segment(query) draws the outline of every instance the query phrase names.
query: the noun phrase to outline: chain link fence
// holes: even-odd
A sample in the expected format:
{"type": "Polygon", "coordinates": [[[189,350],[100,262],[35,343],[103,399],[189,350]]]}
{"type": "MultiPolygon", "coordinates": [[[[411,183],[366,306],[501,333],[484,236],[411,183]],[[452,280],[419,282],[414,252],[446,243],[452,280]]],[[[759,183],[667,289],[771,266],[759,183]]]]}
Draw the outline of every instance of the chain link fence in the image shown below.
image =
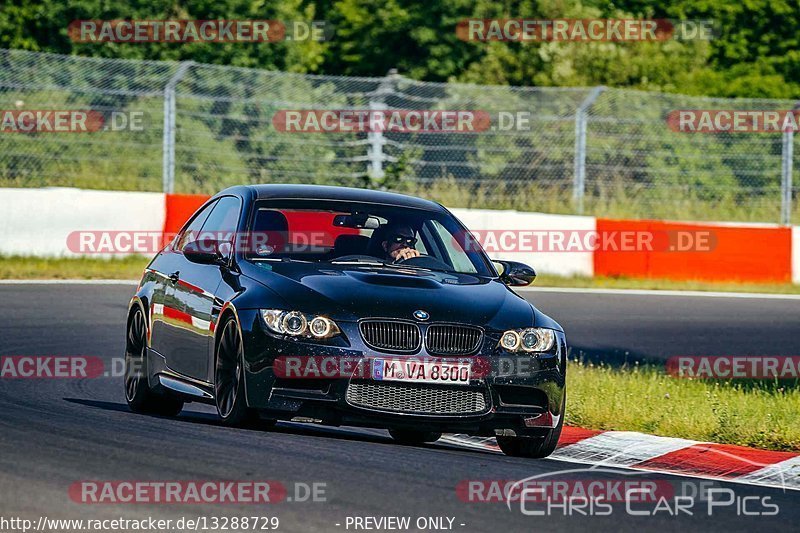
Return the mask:
{"type": "Polygon", "coordinates": [[[795,135],[783,133],[687,134],[671,130],[666,123],[670,111],[686,109],[791,110],[793,101],[701,98],[605,88],[530,88],[418,82],[393,73],[381,78],[317,76],[202,64],[86,58],[0,49],[0,110],[91,109],[104,113],[108,128],[94,133],[0,133],[0,187],[66,186],[105,189],[209,193],[237,183],[311,183],[382,188],[424,196],[454,206],[684,220],[741,220],[788,223],[798,215],[791,202],[797,192],[791,181],[795,135]],[[288,133],[279,131],[272,122],[277,112],[284,110],[333,109],[466,110],[488,112],[493,126],[485,131],[437,133],[370,132],[288,133]]]}

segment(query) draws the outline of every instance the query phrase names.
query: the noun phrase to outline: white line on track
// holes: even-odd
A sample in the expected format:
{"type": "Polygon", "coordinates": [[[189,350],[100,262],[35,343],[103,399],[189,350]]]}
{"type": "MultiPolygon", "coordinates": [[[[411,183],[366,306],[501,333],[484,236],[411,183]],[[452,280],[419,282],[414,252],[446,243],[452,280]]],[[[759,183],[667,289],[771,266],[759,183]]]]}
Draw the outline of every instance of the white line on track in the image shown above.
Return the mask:
{"type": "Polygon", "coordinates": [[[37,280],[17,279],[11,280],[0,280],[0,285],[135,285],[139,283],[139,280],[125,280],[97,279],[84,280],[78,279],[41,279],[37,280]]]}
{"type": "Polygon", "coordinates": [[[697,291],[665,290],[621,289],[587,288],[534,287],[526,288],[514,288],[515,291],[530,293],[541,292],[588,294],[602,294],[632,296],[670,296],[693,297],[726,298],[759,299],[792,300],[800,300],[800,294],[782,294],[760,293],[728,292],[697,291]]]}
{"type": "MultiPolygon", "coordinates": [[[[575,294],[601,294],[631,296],[666,296],[755,299],[791,300],[800,300],[800,294],[743,293],[729,292],[662,290],[622,289],[588,288],[544,287],[528,287],[526,288],[514,288],[515,292],[532,293],[541,292],[575,294]]],[[[125,285],[138,284],[140,280],[91,279],[87,280],[77,279],[14,279],[12,280],[0,280],[0,285],[125,285]]]]}

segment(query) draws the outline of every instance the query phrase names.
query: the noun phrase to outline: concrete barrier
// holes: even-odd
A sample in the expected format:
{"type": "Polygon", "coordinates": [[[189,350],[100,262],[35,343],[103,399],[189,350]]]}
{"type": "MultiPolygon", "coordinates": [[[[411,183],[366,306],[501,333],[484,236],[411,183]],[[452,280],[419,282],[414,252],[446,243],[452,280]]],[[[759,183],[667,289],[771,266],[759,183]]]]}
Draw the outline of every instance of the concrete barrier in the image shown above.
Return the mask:
{"type": "MultiPolygon", "coordinates": [[[[67,188],[0,188],[0,255],[20,255],[46,257],[55,257],[83,255],[71,250],[67,240],[76,232],[158,232],[163,230],[165,219],[165,199],[162,193],[85,190],[67,188]]],[[[108,254],[96,254],[103,257],[108,254]]]]}
{"type": "MultiPolygon", "coordinates": [[[[491,231],[493,240],[500,241],[503,237],[503,232],[516,232],[512,239],[518,239],[521,232],[529,231],[571,234],[579,234],[596,231],[595,217],[491,210],[455,208],[451,212],[469,229],[491,231]]],[[[523,262],[533,267],[539,274],[551,274],[565,276],[594,276],[593,251],[556,251],[549,248],[543,251],[536,251],[537,247],[506,245],[501,244],[495,250],[487,245],[489,256],[494,259],[503,259],[523,262]]],[[[486,237],[478,240],[485,243],[486,237]]]]}

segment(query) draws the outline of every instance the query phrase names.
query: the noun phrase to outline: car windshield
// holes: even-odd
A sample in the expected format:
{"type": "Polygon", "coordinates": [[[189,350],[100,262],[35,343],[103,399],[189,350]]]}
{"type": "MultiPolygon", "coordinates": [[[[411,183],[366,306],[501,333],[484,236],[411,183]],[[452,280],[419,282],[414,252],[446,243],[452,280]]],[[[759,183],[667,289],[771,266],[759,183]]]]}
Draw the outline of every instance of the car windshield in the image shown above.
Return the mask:
{"type": "Polygon", "coordinates": [[[338,264],[383,265],[489,276],[494,275],[482,250],[458,221],[447,213],[405,207],[326,200],[270,200],[257,202],[250,217],[245,258],[255,261],[299,261],[338,264]]]}

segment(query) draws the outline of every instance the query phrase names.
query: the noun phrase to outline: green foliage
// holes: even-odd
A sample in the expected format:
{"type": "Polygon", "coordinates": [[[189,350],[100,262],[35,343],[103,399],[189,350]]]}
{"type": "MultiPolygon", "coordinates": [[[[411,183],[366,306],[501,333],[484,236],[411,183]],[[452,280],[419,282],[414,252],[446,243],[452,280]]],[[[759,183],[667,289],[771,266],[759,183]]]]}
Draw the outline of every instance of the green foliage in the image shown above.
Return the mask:
{"type": "Polygon", "coordinates": [[[239,43],[235,42],[219,43],[74,43],[67,34],[67,25],[74,20],[160,19],[262,19],[288,21],[310,21],[316,18],[315,5],[296,0],[284,0],[277,2],[262,0],[194,0],[190,2],[174,2],[162,0],[75,0],[68,2],[57,0],[6,0],[0,12],[0,47],[52,52],[96,57],[165,60],[193,60],[197,62],[304,72],[313,72],[321,67],[323,43],[311,42],[239,43]]]}
{"type": "Polygon", "coordinates": [[[283,70],[292,72],[380,76],[393,67],[412,79],[432,81],[467,81],[481,84],[563,86],[603,85],[689,94],[728,97],[794,98],[800,93],[800,37],[795,29],[800,25],[800,12],[794,2],[783,0],[755,0],[731,3],[725,0],[679,0],[669,3],[652,0],[585,0],[510,0],[500,3],[489,0],[284,0],[276,3],[263,0],[194,0],[179,3],[162,0],[6,0],[0,14],[0,47],[114,58],[193,60],[198,62],[283,70]],[[151,44],[77,43],[68,39],[67,24],[76,19],[229,19],[324,20],[334,28],[330,41],[320,42],[151,44]],[[523,18],[664,18],[714,21],[715,38],[711,40],[612,43],[552,42],[465,42],[456,37],[455,26],[467,18],[523,18]]]}
{"type": "MultiPolygon", "coordinates": [[[[684,135],[664,128],[667,111],[702,105],[682,95],[783,98],[783,102],[751,102],[742,107],[790,106],[800,92],[800,11],[787,0],[760,0],[732,3],[721,0],[677,0],[668,4],[651,0],[470,0],[280,0],[193,0],[179,3],[162,0],[6,0],[0,10],[0,47],[108,58],[197,61],[177,88],[176,191],[210,193],[235,183],[304,182],[384,188],[426,195],[450,205],[572,212],[571,185],[576,107],[588,94],[588,89],[559,90],[556,96],[549,87],[608,86],[635,90],[607,91],[593,105],[588,118],[586,212],[602,215],[691,219],[776,220],[780,178],[780,135],[684,135]],[[310,76],[278,75],[274,72],[383,77],[392,67],[399,70],[388,105],[401,108],[481,109],[494,114],[519,109],[531,112],[531,132],[463,136],[453,148],[447,138],[416,133],[388,138],[384,179],[367,176],[366,135],[279,133],[270,122],[278,109],[292,108],[298,100],[334,108],[364,108],[378,81],[347,81],[310,76]],[[285,22],[323,20],[330,26],[330,39],[323,42],[144,44],[72,42],[66,30],[73,19],[271,19],[285,22]],[[455,26],[468,18],[653,18],[712,20],[716,32],[713,40],[646,42],[470,42],[459,39],[455,26]],[[419,85],[412,80],[461,83],[419,85]],[[542,87],[534,92],[517,88],[530,85],[542,87]]],[[[34,134],[4,136],[0,161],[0,186],[66,185],[93,188],[161,190],[162,89],[177,67],[176,63],[115,62],[106,68],[91,68],[76,59],[16,58],[14,83],[39,85],[37,90],[7,87],[0,91],[0,108],[97,108],[145,112],[146,128],[141,132],[121,131],[108,135],[34,134]],[[47,89],[52,85],[70,86],[70,92],[47,89]]],[[[709,102],[708,107],[741,107],[735,102],[709,102]]]]}

